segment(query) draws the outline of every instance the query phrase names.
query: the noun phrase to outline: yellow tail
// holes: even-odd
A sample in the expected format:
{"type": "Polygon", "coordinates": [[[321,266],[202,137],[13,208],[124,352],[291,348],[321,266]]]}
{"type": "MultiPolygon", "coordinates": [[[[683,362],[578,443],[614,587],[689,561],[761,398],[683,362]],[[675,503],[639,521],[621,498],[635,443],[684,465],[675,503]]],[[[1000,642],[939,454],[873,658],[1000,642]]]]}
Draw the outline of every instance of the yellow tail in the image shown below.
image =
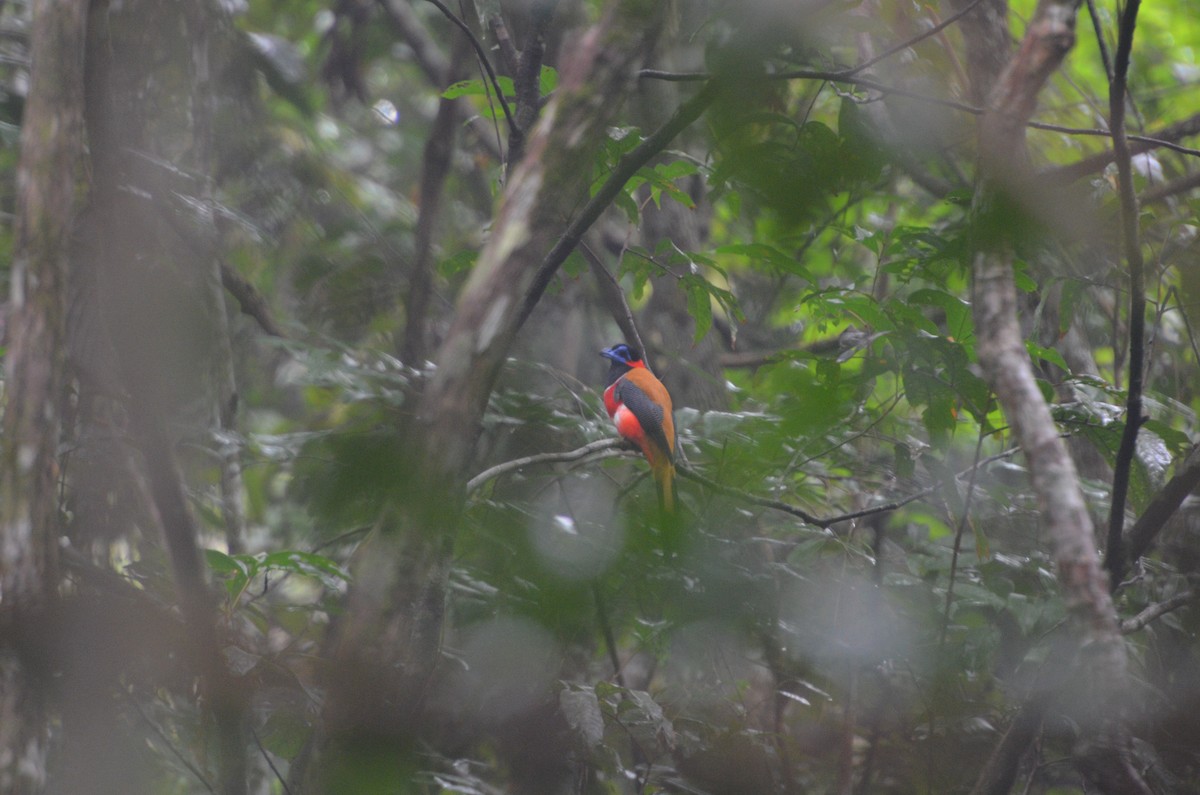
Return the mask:
{"type": "Polygon", "coordinates": [[[669,461],[660,462],[652,466],[652,472],[656,483],[659,499],[660,507],[666,514],[674,514],[675,508],[673,483],[675,476],[675,469],[673,463],[669,461]]]}

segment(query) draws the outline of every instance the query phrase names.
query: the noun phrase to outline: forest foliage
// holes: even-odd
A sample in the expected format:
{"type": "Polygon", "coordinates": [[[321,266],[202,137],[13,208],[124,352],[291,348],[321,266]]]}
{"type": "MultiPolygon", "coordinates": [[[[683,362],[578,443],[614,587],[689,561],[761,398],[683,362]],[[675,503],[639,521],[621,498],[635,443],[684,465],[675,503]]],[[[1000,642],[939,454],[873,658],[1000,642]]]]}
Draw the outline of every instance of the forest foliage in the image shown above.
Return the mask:
{"type": "MultiPolygon", "coordinates": [[[[1199,555],[1200,195],[1200,20],[1190,2],[753,2],[278,0],[74,0],[88,9],[79,107],[85,135],[76,157],[59,342],[44,366],[63,368],[52,398],[52,509],[40,525],[14,435],[5,442],[0,607],[0,784],[3,792],[1172,793],[1200,789],[1199,555]],[[607,345],[638,343],[675,398],[679,514],[662,516],[644,459],[618,443],[601,399],[607,345]],[[1065,488],[1051,487],[1004,395],[1005,374],[989,370],[983,272],[1001,256],[1039,404],[1074,463],[1065,488]],[[987,126],[1037,24],[1053,8],[1076,19],[1074,46],[1048,78],[1004,162],[989,162],[987,126]],[[1056,497],[1080,493],[1095,532],[1066,550],[1056,497]],[[19,589],[28,570],[44,578],[37,597],[19,589]]],[[[15,380],[31,241],[22,231],[41,172],[28,171],[39,20],[66,13],[67,0],[0,2],[0,203],[6,283],[6,435],[21,419],[15,380]]]]}

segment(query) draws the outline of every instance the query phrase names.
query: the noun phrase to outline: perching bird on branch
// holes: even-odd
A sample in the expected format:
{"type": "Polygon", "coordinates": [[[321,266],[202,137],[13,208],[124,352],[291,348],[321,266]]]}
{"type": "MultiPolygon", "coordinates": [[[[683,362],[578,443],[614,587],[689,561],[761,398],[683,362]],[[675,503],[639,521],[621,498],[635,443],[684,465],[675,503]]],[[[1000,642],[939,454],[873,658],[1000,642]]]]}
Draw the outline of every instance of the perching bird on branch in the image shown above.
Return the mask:
{"type": "Polygon", "coordinates": [[[658,489],[660,505],[665,512],[674,513],[673,481],[675,474],[674,460],[675,436],[670,395],[659,379],[647,368],[638,350],[622,342],[600,352],[611,361],[603,396],[606,409],[620,436],[636,445],[648,460],[658,489]]]}

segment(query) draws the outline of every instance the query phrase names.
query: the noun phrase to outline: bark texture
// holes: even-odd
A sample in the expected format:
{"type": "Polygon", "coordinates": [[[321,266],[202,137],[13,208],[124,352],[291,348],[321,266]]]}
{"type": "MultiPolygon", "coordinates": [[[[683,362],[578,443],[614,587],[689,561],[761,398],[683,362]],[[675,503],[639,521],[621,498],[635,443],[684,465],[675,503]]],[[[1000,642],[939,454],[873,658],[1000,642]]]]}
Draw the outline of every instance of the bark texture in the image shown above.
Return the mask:
{"type": "Polygon", "coordinates": [[[10,323],[4,387],[6,400],[0,468],[0,632],[15,644],[0,646],[0,791],[11,793],[38,792],[45,784],[49,749],[48,716],[37,677],[35,648],[45,628],[40,626],[55,602],[58,584],[57,447],[61,424],[60,408],[63,378],[68,244],[71,238],[82,149],[83,58],[87,13],[85,0],[41,0],[33,5],[31,84],[22,122],[14,255],[9,313],[10,323]]]}

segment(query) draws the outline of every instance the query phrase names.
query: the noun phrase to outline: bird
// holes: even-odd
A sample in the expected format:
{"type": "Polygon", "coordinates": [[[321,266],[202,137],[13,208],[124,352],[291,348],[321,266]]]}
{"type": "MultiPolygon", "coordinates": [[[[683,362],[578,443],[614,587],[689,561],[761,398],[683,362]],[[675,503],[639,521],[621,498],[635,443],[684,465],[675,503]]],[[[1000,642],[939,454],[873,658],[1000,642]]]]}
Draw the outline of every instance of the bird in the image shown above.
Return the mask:
{"type": "Polygon", "coordinates": [[[639,448],[649,463],[656,483],[661,508],[668,514],[675,512],[673,494],[675,437],[672,400],[665,386],[647,367],[639,350],[625,343],[619,343],[600,352],[610,363],[603,395],[605,407],[619,435],[639,448]]]}

